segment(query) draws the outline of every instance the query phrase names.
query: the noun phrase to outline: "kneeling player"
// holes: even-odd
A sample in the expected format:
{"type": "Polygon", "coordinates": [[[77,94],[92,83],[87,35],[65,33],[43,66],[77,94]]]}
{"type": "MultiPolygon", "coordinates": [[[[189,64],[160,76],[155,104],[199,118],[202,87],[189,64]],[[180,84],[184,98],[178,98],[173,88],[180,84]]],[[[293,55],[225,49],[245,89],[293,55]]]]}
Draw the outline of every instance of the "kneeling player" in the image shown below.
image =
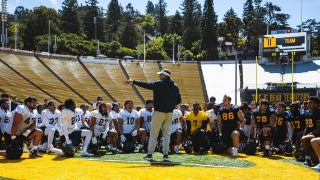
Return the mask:
{"type": "Polygon", "coordinates": [[[193,138],[193,142],[194,146],[193,149],[195,152],[199,152],[200,155],[202,155],[208,150],[206,149],[205,148],[205,143],[206,139],[205,134],[206,136],[206,131],[205,131],[209,122],[209,119],[206,112],[202,111],[200,111],[200,106],[198,102],[194,102],[193,105],[193,111],[189,112],[186,117],[187,131],[187,135],[189,136],[191,135],[192,140],[193,138]]]}
{"type": "MultiPolygon", "coordinates": [[[[87,149],[91,139],[92,135],[91,131],[89,130],[82,130],[77,127],[76,117],[75,110],[76,106],[76,102],[72,99],[68,99],[64,102],[65,107],[62,111],[61,116],[62,116],[63,132],[66,142],[67,145],[73,144],[76,148],[82,140],[80,139],[85,136],[85,140],[82,153],[81,152],[81,156],[93,156],[93,154],[87,152],[87,149]]],[[[58,154],[63,155],[65,154],[60,152],[58,154]]],[[[55,152],[57,153],[57,151],[53,151],[55,152]]]]}
{"type": "Polygon", "coordinates": [[[185,123],[185,121],[180,110],[178,109],[174,109],[172,116],[172,125],[171,129],[170,144],[171,152],[176,152],[174,153],[179,154],[180,152],[179,150],[181,141],[182,139],[182,127],[184,127],[185,123]],[[180,126],[180,121],[182,122],[180,126]]]}
{"type": "Polygon", "coordinates": [[[240,137],[241,132],[243,134],[242,129],[245,123],[244,119],[241,112],[237,106],[233,105],[231,105],[231,97],[226,95],[224,95],[223,100],[223,106],[218,112],[218,122],[219,140],[225,143],[226,147],[228,153],[232,154],[232,156],[238,156],[238,149],[240,137]],[[242,122],[241,123],[241,128],[238,127],[238,121],[242,122]]]}
{"type": "Polygon", "coordinates": [[[263,156],[267,157],[271,156],[270,147],[270,141],[273,137],[275,134],[275,129],[276,117],[275,113],[272,108],[271,110],[269,107],[269,103],[267,100],[263,99],[260,102],[259,109],[255,109],[252,113],[251,122],[250,139],[252,139],[249,141],[254,141],[254,128],[257,128],[256,129],[261,147],[266,149],[265,150],[263,156]]]}
{"type": "Polygon", "coordinates": [[[130,142],[134,142],[134,141],[133,137],[140,136],[141,136],[141,143],[140,147],[139,152],[145,153],[146,152],[143,147],[144,147],[145,142],[147,133],[146,133],[145,129],[141,128],[140,127],[140,121],[139,117],[138,112],[133,109],[134,105],[132,100],[126,100],[124,104],[124,109],[119,113],[118,120],[118,129],[121,140],[123,142],[129,141],[130,142]]]}
{"type": "Polygon", "coordinates": [[[112,120],[112,118],[110,113],[109,115],[107,111],[107,107],[106,103],[101,103],[98,110],[91,112],[90,127],[91,130],[93,135],[92,138],[92,143],[94,144],[102,142],[108,135],[111,139],[111,143],[110,147],[112,151],[113,154],[116,154],[118,152],[117,149],[117,144],[118,138],[117,133],[115,129],[112,129],[112,121],[111,121],[109,125],[108,119],[112,120]],[[100,142],[96,142],[99,141],[101,141],[100,142]]]}
{"type": "Polygon", "coordinates": [[[292,140],[292,143],[295,144],[296,149],[300,148],[301,144],[301,139],[303,135],[306,126],[305,119],[305,112],[304,110],[300,110],[300,105],[297,105],[299,104],[295,102],[290,104],[290,109],[291,115],[289,119],[288,138],[290,140],[292,140]]]}
{"type": "Polygon", "coordinates": [[[37,149],[37,148],[42,136],[42,132],[40,129],[36,129],[36,119],[35,117],[37,113],[36,108],[37,99],[33,97],[29,97],[24,100],[24,104],[22,105],[18,105],[16,109],[13,111],[12,120],[8,125],[6,129],[5,136],[6,146],[17,145],[22,148],[23,146],[23,140],[28,140],[33,139],[33,145],[30,152],[29,157],[42,157],[42,155],[38,154],[37,149]]]}
{"type": "Polygon", "coordinates": [[[6,148],[5,140],[4,135],[4,134],[6,127],[9,123],[12,116],[11,112],[9,110],[9,100],[7,99],[1,99],[0,102],[0,150],[5,150],[6,148]]]}
{"type": "Polygon", "coordinates": [[[39,144],[39,146],[42,150],[48,152],[46,153],[50,153],[52,150],[52,149],[48,147],[53,147],[53,143],[54,137],[59,137],[59,131],[61,131],[62,127],[61,116],[61,112],[56,109],[56,102],[52,100],[51,99],[48,103],[48,109],[42,111],[42,123],[40,126],[40,128],[43,132],[42,143],[41,148],[39,144]]]}

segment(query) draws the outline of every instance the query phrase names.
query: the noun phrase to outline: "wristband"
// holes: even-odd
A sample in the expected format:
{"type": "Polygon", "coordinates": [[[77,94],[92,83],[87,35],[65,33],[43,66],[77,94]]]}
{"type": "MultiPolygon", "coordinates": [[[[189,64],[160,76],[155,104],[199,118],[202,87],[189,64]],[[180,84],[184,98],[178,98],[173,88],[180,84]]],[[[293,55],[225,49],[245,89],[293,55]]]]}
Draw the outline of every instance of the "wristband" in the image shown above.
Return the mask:
{"type": "Polygon", "coordinates": [[[222,136],[222,133],[219,133],[219,136],[222,136]]]}
{"type": "Polygon", "coordinates": [[[11,136],[11,138],[12,140],[16,138],[16,136],[11,136]]]}

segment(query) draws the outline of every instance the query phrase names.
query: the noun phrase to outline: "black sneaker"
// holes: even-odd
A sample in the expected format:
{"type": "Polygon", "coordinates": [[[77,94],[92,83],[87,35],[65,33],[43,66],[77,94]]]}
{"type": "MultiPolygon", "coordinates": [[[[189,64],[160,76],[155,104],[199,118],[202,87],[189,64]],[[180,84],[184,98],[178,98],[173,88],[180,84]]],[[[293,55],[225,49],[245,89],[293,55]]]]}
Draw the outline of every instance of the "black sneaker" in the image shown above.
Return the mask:
{"type": "Polygon", "coordinates": [[[311,166],[312,164],[311,165],[311,160],[309,159],[305,159],[304,165],[306,165],[311,166]]]}
{"type": "Polygon", "coordinates": [[[44,157],[42,155],[37,152],[37,150],[32,150],[31,152],[30,150],[29,157],[44,157]]]}
{"type": "Polygon", "coordinates": [[[201,148],[199,150],[199,155],[204,155],[204,150],[205,149],[201,148]]]}
{"type": "Polygon", "coordinates": [[[170,162],[169,156],[168,155],[164,155],[163,157],[163,161],[166,162],[170,162]]]}
{"type": "Polygon", "coordinates": [[[271,154],[270,150],[267,150],[267,148],[264,152],[263,157],[270,157],[271,155],[271,154]]]}
{"type": "Polygon", "coordinates": [[[152,155],[151,154],[147,154],[145,157],[142,158],[145,160],[152,161],[153,159],[152,155]]]}

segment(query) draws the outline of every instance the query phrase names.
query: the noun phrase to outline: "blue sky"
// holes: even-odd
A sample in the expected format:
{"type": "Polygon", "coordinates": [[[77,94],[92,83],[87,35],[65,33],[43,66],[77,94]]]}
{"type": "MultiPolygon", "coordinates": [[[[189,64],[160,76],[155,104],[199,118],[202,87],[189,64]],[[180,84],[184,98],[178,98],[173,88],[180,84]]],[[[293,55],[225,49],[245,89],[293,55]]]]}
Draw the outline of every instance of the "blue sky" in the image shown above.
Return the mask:
{"type": "MultiPolygon", "coordinates": [[[[301,1],[302,3],[302,21],[306,21],[308,19],[315,19],[318,23],[320,20],[320,15],[319,11],[320,7],[320,0],[270,0],[267,2],[272,2],[272,3],[281,7],[283,13],[289,14],[291,17],[288,22],[291,27],[296,28],[296,26],[300,24],[301,20],[301,1]]],[[[61,9],[61,7],[63,0],[8,0],[8,12],[13,13],[15,8],[19,5],[23,6],[29,9],[42,5],[53,8],[57,9],[61,9]]],[[[214,8],[218,16],[219,23],[221,21],[225,13],[232,7],[238,15],[238,17],[242,17],[243,5],[247,0],[214,0],[214,8]]],[[[145,8],[148,0],[118,0],[124,8],[130,1],[134,8],[139,10],[141,13],[145,13],[145,8]]],[[[165,0],[167,4],[168,15],[173,15],[177,9],[181,12],[179,8],[183,0],[165,0]]],[[[98,5],[106,9],[108,4],[112,0],[98,0],[99,4],[98,5]]],[[[78,0],[79,6],[81,3],[85,6],[85,0],[78,0]]],[[[201,5],[204,5],[204,0],[198,0],[201,5]]],[[[158,0],[151,0],[154,4],[158,3],[158,0]]],[[[264,0],[263,4],[266,2],[264,0]]]]}

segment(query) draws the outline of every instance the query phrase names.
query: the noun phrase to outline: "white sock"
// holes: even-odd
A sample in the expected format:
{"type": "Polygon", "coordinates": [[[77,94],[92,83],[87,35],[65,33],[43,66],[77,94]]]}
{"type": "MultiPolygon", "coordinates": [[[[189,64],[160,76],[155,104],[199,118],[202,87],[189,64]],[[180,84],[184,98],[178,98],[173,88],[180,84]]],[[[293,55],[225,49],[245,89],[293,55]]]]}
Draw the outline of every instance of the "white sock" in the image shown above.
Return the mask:
{"type": "Polygon", "coordinates": [[[61,156],[64,156],[64,154],[62,150],[61,149],[53,148],[52,147],[52,151],[61,156]]]}
{"type": "Polygon", "coordinates": [[[37,150],[38,146],[33,146],[31,149],[31,151],[36,150],[37,150]]]}
{"type": "Polygon", "coordinates": [[[49,145],[52,144],[54,136],[55,130],[49,130],[48,137],[47,136],[48,140],[48,143],[49,145]]]}
{"type": "Polygon", "coordinates": [[[265,149],[268,150],[270,149],[270,145],[265,145],[265,149]]]}
{"type": "Polygon", "coordinates": [[[176,151],[179,151],[180,145],[176,145],[176,151]]]}

